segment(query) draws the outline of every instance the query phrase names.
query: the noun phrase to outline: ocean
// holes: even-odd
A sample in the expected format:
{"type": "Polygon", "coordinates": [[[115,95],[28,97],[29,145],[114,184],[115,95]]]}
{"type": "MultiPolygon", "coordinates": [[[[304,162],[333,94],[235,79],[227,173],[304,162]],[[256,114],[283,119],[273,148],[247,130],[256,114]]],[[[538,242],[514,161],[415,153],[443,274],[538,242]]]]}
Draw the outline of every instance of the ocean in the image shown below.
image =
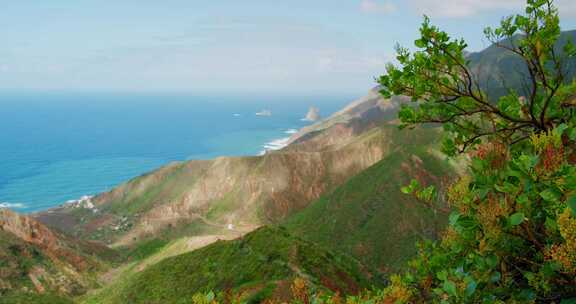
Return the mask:
{"type": "Polygon", "coordinates": [[[107,191],[121,183],[171,162],[193,159],[208,159],[220,156],[233,156],[256,155],[267,149],[277,149],[284,145],[288,136],[309,123],[301,121],[310,106],[317,106],[325,117],[338,110],[352,100],[354,96],[200,96],[185,94],[72,93],[68,92],[2,92],[0,96],[0,207],[8,207],[20,212],[32,212],[46,209],[86,195],[92,195],[107,191]]]}

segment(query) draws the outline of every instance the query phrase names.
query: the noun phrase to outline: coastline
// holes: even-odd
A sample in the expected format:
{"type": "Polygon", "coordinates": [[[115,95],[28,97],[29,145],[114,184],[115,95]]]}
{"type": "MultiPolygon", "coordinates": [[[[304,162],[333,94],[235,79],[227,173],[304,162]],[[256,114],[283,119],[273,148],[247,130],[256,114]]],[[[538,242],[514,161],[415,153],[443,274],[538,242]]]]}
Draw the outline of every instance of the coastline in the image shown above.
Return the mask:
{"type": "Polygon", "coordinates": [[[275,151],[280,150],[284,148],[290,144],[290,140],[293,135],[299,132],[299,130],[291,128],[283,132],[288,135],[290,136],[278,138],[268,142],[261,146],[264,148],[259,154],[258,152],[258,156],[264,155],[265,154],[270,151],[275,151]]]}
{"type": "MultiPolygon", "coordinates": [[[[26,212],[21,210],[29,207],[28,205],[21,203],[16,203],[0,202],[0,209],[3,208],[11,209],[17,212],[29,214],[37,214],[45,212],[47,213],[51,213],[58,209],[79,208],[89,209],[96,214],[98,210],[92,202],[92,199],[100,194],[106,192],[101,192],[97,193],[85,194],[76,199],[71,199],[64,202],[57,203],[50,207],[26,212]]],[[[290,141],[293,135],[298,133],[303,129],[289,128],[281,131],[288,136],[278,138],[268,141],[261,145],[262,150],[254,156],[261,156],[271,151],[277,151],[282,149],[289,145],[291,141],[290,141]]],[[[157,168],[153,170],[159,169],[157,168]]]]}
{"type": "Polygon", "coordinates": [[[26,208],[26,205],[22,203],[14,203],[4,202],[0,202],[0,209],[4,209],[2,208],[9,209],[19,209],[26,208]]]}
{"type": "MultiPolygon", "coordinates": [[[[269,124],[268,134],[263,133],[257,134],[247,141],[241,141],[239,146],[226,143],[238,141],[239,136],[233,132],[227,137],[217,133],[212,142],[208,141],[202,142],[210,150],[229,150],[219,155],[209,155],[200,149],[200,154],[193,150],[194,155],[167,161],[160,161],[161,157],[124,159],[124,157],[101,158],[103,157],[58,160],[49,163],[36,173],[28,175],[10,182],[9,187],[0,189],[0,208],[9,208],[20,213],[31,214],[47,211],[57,208],[65,208],[76,205],[86,197],[97,196],[145,173],[154,171],[172,161],[186,161],[194,159],[211,159],[224,156],[260,156],[269,152],[281,150],[290,144],[296,135],[318,122],[303,121],[294,111],[288,120],[280,114],[282,123],[268,123],[269,119],[258,118],[254,121],[251,116],[239,111],[230,111],[227,115],[237,118],[246,117],[233,124],[251,127],[247,131],[251,132],[255,125],[258,129],[263,125],[269,124]],[[33,185],[38,190],[27,194],[17,195],[21,191],[26,191],[27,185],[33,185]],[[112,174],[113,179],[107,179],[107,170],[115,170],[121,168],[122,174],[112,174]],[[80,182],[81,187],[75,187],[72,192],[65,184],[71,182],[80,182]],[[66,176],[75,176],[74,181],[70,181],[66,176]],[[146,169],[138,171],[139,167],[144,165],[146,169]],[[238,146],[242,151],[233,153],[238,146]],[[81,171],[93,173],[85,175],[81,171]],[[125,179],[119,180],[117,176],[121,176],[125,179]],[[245,123],[252,120],[257,123],[245,123]],[[79,188],[87,191],[75,191],[79,188]],[[92,182],[95,176],[96,180],[92,182]]],[[[192,141],[183,141],[185,146],[192,141]]]]}

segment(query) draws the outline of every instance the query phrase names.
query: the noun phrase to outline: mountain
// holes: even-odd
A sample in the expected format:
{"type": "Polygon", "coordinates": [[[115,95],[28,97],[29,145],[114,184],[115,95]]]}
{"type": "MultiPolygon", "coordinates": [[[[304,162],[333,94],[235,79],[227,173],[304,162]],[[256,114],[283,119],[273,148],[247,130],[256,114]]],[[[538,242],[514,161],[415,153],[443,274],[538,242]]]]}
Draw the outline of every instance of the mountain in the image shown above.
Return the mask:
{"type": "Polygon", "coordinates": [[[385,126],[393,121],[385,119],[394,117],[401,101],[381,99],[373,89],[368,97],[359,100],[327,120],[318,123],[295,135],[287,148],[260,156],[244,157],[223,157],[212,160],[191,161],[174,163],[134,179],[108,192],[97,196],[86,202],[67,205],[34,215],[41,222],[61,230],[75,233],[77,237],[104,241],[114,246],[130,246],[159,237],[170,240],[185,236],[224,238],[238,237],[263,225],[278,223],[293,213],[303,209],[325,192],[333,190],[352,176],[382,159],[395,144],[390,136],[393,127],[385,126]]]}
{"type": "MultiPolygon", "coordinates": [[[[156,273],[162,269],[172,269],[168,261],[180,261],[181,256],[188,256],[191,263],[199,263],[206,255],[229,252],[241,240],[267,238],[271,246],[277,242],[292,243],[298,248],[305,243],[312,256],[326,251],[351,261],[356,259],[381,273],[398,265],[416,252],[413,240],[428,237],[434,238],[445,222],[445,213],[435,213],[433,208],[410,201],[409,197],[398,195],[398,189],[411,178],[413,172],[420,172],[424,183],[439,183],[441,174],[451,171],[438,169],[443,164],[435,148],[438,130],[434,128],[424,128],[411,131],[399,131],[396,122],[397,111],[405,98],[382,99],[376,87],[366,96],[355,101],[339,112],[294,134],[287,148],[252,157],[224,157],[213,160],[191,161],[174,163],[134,179],[108,192],[83,201],[67,205],[34,215],[36,219],[54,228],[76,234],[79,238],[103,241],[119,251],[126,259],[122,266],[102,274],[101,280],[113,283],[91,293],[86,299],[104,303],[114,303],[126,298],[135,299],[131,290],[151,294],[156,293],[141,286],[139,282],[149,282],[156,274],[148,276],[149,271],[156,273]],[[335,221],[350,231],[322,229],[313,226],[314,216],[322,225],[335,221]],[[288,232],[298,237],[286,236],[281,228],[257,228],[284,223],[288,232]],[[399,233],[391,222],[395,218],[402,219],[404,229],[399,233]],[[399,248],[388,251],[381,257],[378,251],[384,248],[399,248]],[[329,240],[333,237],[343,242],[339,245],[329,240]],[[348,239],[335,233],[350,234],[348,239]],[[322,246],[313,246],[311,241],[319,242],[322,246]],[[204,245],[212,251],[204,251],[204,245]],[[427,215],[421,220],[418,215],[427,215]]],[[[329,289],[334,284],[318,284],[317,274],[308,277],[313,284],[329,289]]],[[[370,275],[369,285],[382,283],[378,275],[370,275]]],[[[206,290],[196,286],[187,286],[185,293],[206,290]]],[[[226,281],[225,272],[213,277],[214,282],[226,281]]],[[[182,279],[191,280],[202,273],[183,274],[182,279]]],[[[285,256],[288,247],[281,247],[276,254],[285,256]]],[[[289,272],[281,281],[288,282],[295,277],[289,272]]],[[[223,286],[215,283],[207,287],[222,290],[223,286]]],[[[277,273],[261,273],[267,280],[277,273]]],[[[235,282],[226,286],[235,289],[242,288],[235,282]]],[[[340,265],[334,260],[329,265],[340,265]]],[[[170,277],[168,272],[159,277],[170,277]]],[[[242,276],[242,270],[234,275],[242,276]]],[[[338,283],[349,280],[341,278],[338,283]]]]}
{"type": "MultiPolygon", "coordinates": [[[[153,248],[152,252],[109,277],[114,283],[86,297],[86,303],[104,303],[141,302],[148,298],[159,302],[177,300],[165,297],[189,298],[196,292],[235,290],[243,292],[248,287],[250,295],[259,298],[278,294],[272,290],[286,288],[295,277],[293,272],[282,272],[281,279],[277,277],[282,269],[250,266],[268,260],[261,257],[270,254],[281,257],[283,261],[294,256],[288,253],[306,243],[306,254],[337,256],[337,260],[324,263],[315,273],[303,276],[314,286],[336,290],[348,293],[352,292],[341,288],[351,285],[349,277],[332,277],[329,281],[318,279],[321,274],[330,275],[332,267],[359,265],[353,268],[374,269],[378,271],[362,271],[364,278],[357,283],[358,290],[383,283],[380,274],[402,264],[416,253],[415,240],[436,237],[447,221],[445,206],[427,206],[399,193],[399,189],[416,174],[422,183],[439,184],[452,172],[435,149],[439,131],[435,128],[422,128],[410,131],[399,130],[394,119],[399,106],[404,100],[398,97],[391,101],[382,99],[374,88],[367,97],[359,99],[343,110],[295,135],[290,145],[281,151],[255,158],[262,159],[291,155],[325,155],[339,156],[333,164],[351,168],[345,163],[362,155],[371,154],[380,156],[370,166],[328,190],[320,191],[319,199],[313,199],[304,207],[296,208],[282,216],[270,219],[268,227],[258,229],[238,239],[243,233],[235,233],[216,227],[210,231],[200,229],[197,223],[185,225],[188,235],[170,236],[169,241],[159,243],[157,249],[149,246],[153,241],[135,241],[135,248],[153,248]],[[210,261],[214,255],[219,257],[215,265],[228,271],[204,273],[202,261],[210,261]],[[259,245],[244,253],[238,252],[238,243],[257,241],[259,245]],[[234,278],[248,277],[247,282],[238,282],[234,278]],[[217,242],[202,249],[197,249],[213,242],[217,242]],[[273,253],[261,253],[265,250],[274,250],[273,253]],[[280,222],[282,228],[273,228],[280,222]],[[170,286],[178,286],[175,292],[170,286]]],[[[316,163],[306,161],[307,175],[319,174],[316,163]]],[[[94,209],[102,205],[95,198],[94,209]]],[[[269,179],[279,171],[269,171],[269,179]]],[[[212,221],[202,215],[202,221],[212,221]]],[[[313,185],[305,183],[301,187],[313,185]]],[[[225,212],[235,212],[233,208],[225,212]]],[[[296,199],[290,203],[299,203],[296,199]]]]}
{"type": "MultiPolygon", "coordinates": [[[[485,90],[494,101],[498,98],[508,93],[508,89],[512,89],[524,93],[521,95],[528,95],[526,88],[528,71],[526,65],[521,57],[507,50],[495,45],[493,45],[479,52],[469,54],[467,58],[469,61],[469,65],[479,81],[480,86],[485,90]]],[[[576,30],[562,32],[556,46],[557,54],[562,54],[562,50],[568,41],[576,42],[576,30]]],[[[576,75],[576,59],[573,58],[563,64],[564,70],[566,74],[566,81],[572,81],[576,75]]],[[[510,46],[512,42],[519,38],[518,36],[509,41],[503,41],[502,44],[510,46]]]]}
{"type": "MultiPolygon", "coordinates": [[[[290,283],[297,277],[305,279],[312,288],[345,294],[352,294],[385,283],[380,275],[401,266],[416,253],[415,241],[436,238],[446,225],[448,210],[442,203],[427,205],[401,193],[399,189],[415,176],[424,184],[442,185],[453,174],[452,165],[445,163],[434,149],[438,131],[435,127],[403,132],[394,125],[378,127],[395,145],[391,152],[379,162],[351,178],[333,191],[325,194],[301,211],[290,217],[279,226],[266,226],[235,240],[220,240],[212,245],[186,253],[180,240],[167,245],[143,261],[135,264],[114,279],[115,284],[111,284],[87,297],[84,303],[177,303],[182,299],[189,299],[198,292],[230,292],[244,295],[247,300],[289,300],[290,283]]],[[[186,238],[186,244],[195,238],[186,238]]]]}
{"type": "Polygon", "coordinates": [[[35,298],[34,294],[45,294],[52,298],[52,302],[56,303],[59,295],[68,296],[79,295],[96,286],[95,273],[106,269],[107,264],[100,257],[113,257],[113,253],[107,247],[92,243],[77,241],[65,235],[52,230],[35,220],[27,216],[17,214],[7,209],[0,209],[0,303],[24,301],[30,297],[35,298]]]}
{"type": "Polygon", "coordinates": [[[314,244],[292,236],[284,229],[263,227],[234,241],[220,241],[198,250],[166,259],[138,273],[132,275],[88,297],[84,303],[189,303],[196,293],[206,293],[210,291],[222,291],[242,295],[243,299],[250,303],[256,303],[266,299],[280,301],[286,301],[292,298],[290,287],[293,281],[298,278],[306,282],[308,286],[329,292],[339,292],[345,294],[353,294],[370,287],[370,273],[355,260],[324,249],[314,244]]]}
{"type": "Polygon", "coordinates": [[[354,256],[365,264],[376,268],[383,272],[395,270],[401,266],[416,253],[416,242],[428,239],[436,239],[446,226],[449,209],[445,204],[428,205],[400,192],[401,187],[409,184],[411,179],[416,178],[421,184],[438,186],[439,190],[455,176],[453,165],[442,159],[435,147],[438,130],[430,128],[402,131],[390,128],[390,135],[395,145],[381,161],[351,178],[335,190],[324,195],[305,209],[289,218],[284,224],[292,233],[336,251],[354,256]]]}
{"type": "Polygon", "coordinates": [[[409,102],[406,98],[398,97],[394,97],[390,99],[383,99],[379,92],[379,88],[377,87],[370,90],[367,95],[352,102],[341,110],[322,120],[310,126],[305,127],[300,130],[290,138],[289,144],[283,151],[312,151],[333,149],[340,144],[347,144],[340,139],[343,137],[347,138],[356,136],[364,132],[387,123],[393,123],[397,118],[397,113],[402,103],[409,102]]]}

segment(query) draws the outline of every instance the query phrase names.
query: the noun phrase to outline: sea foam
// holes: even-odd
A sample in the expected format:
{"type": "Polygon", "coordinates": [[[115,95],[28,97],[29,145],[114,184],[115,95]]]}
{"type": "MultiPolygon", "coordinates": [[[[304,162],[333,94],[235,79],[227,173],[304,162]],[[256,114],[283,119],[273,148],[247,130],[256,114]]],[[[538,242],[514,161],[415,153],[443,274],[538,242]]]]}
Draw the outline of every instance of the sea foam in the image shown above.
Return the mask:
{"type": "Polygon", "coordinates": [[[24,204],[20,203],[16,203],[0,202],[0,208],[4,208],[17,209],[25,208],[26,206],[24,204]]]}
{"type": "Polygon", "coordinates": [[[284,137],[286,138],[281,138],[273,140],[263,145],[264,150],[262,150],[259,154],[259,155],[263,155],[267,153],[265,152],[279,150],[287,146],[289,142],[290,138],[291,137],[284,137]]]}

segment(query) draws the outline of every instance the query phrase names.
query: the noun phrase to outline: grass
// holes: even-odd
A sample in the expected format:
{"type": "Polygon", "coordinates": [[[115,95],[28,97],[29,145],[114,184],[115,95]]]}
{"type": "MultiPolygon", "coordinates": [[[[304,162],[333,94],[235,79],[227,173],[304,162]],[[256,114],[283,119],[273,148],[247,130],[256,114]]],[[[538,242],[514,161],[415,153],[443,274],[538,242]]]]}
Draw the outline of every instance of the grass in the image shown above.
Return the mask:
{"type": "Polygon", "coordinates": [[[370,287],[371,283],[358,262],[351,258],[333,253],[304,240],[292,236],[284,229],[266,227],[249,234],[243,238],[232,241],[220,241],[199,250],[166,259],[140,272],[134,274],[117,285],[115,289],[94,295],[86,300],[86,303],[189,303],[193,295],[199,292],[232,290],[237,291],[249,291],[246,297],[255,300],[266,298],[274,294],[280,282],[288,282],[297,277],[302,277],[318,288],[328,287],[349,292],[357,289],[370,287]]]}
{"type": "Polygon", "coordinates": [[[8,232],[0,230],[0,304],[7,303],[71,303],[68,297],[85,292],[86,286],[83,284],[95,284],[94,272],[101,268],[105,263],[96,256],[100,248],[87,248],[88,244],[70,242],[63,236],[58,240],[61,247],[56,252],[46,248],[29,243],[8,232]],[[78,274],[71,273],[71,268],[75,266],[70,261],[74,256],[82,260],[84,270],[78,274]],[[47,294],[34,294],[37,289],[32,280],[33,275],[41,284],[47,294]],[[85,250],[93,250],[92,252],[85,252],[85,250]]]}
{"type": "Polygon", "coordinates": [[[29,289],[33,290],[34,287],[27,274],[34,266],[39,265],[43,266],[49,262],[39,250],[33,246],[26,243],[9,233],[0,230],[0,282],[9,282],[12,287],[4,291],[0,283],[0,295],[14,290],[29,289]]]}
{"type": "Polygon", "coordinates": [[[0,304],[54,304],[70,304],[75,303],[69,298],[63,297],[58,295],[46,294],[21,293],[12,293],[14,294],[2,295],[0,298],[0,304]]]}
{"type": "Polygon", "coordinates": [[[158,252],[164,248],[169,242],[168,240],[157,238],[152,239],[137,243],[135,246],[131,247],[123,248],[119,248],[119,252],[121,252],[121,256],[123,261],[139,261],[144,259],[158,252]]]}
{"type": "Polygon", "coordinates": [[[447,214],[441,213],[410,197],[401,193],[400,188],[417,176],[432,183],[437,183],[436,177],[450,176],[452,172],[446,162],[427,152],[434,146],[437,135],[436,130],[428,128],[404,133],[400,131],[392,131],[393,140],[399,144],[397,149],[373,166],[353,177],[334,191],[323,196],[301,212],[288,219],[284,224],[288,229],[301,237],[338,251],[355,256],[364,263],[386,272],[399,268],[416,253],[416,242],[424,238],[432,238],[445,227],[447,214]],[[421,166],[414,160],[415,156],[423,161],[421,166]]]}

